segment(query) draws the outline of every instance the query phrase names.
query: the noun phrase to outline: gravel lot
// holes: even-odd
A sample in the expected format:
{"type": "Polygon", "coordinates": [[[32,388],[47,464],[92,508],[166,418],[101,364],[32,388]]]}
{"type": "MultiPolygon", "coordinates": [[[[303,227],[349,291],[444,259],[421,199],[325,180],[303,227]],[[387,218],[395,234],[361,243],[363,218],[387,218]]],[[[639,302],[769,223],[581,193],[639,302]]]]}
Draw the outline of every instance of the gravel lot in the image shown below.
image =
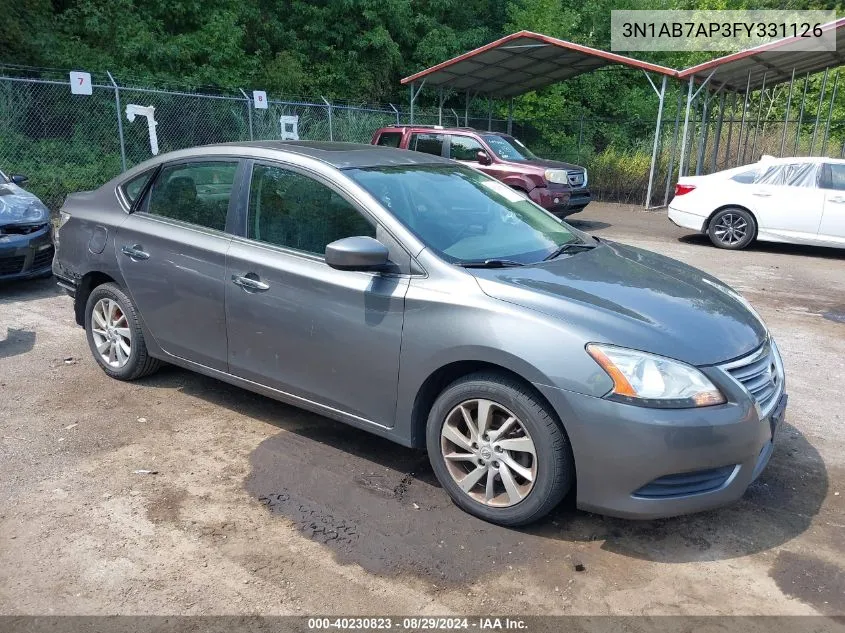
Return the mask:
{"type": "Polygon", "coordinates": [[[770,467],[739,503],[722,510],[669,520],[633,523],[561,508],[544,522],[525,530],[509,530],[486,524],[457,510],[436,484],[425,456],[351,428],[173,367],[133,384],[109,380],[90,357],[83,332],[73,321],[71,301],[51,280],[0,286],[0,613],[5,614],[635,614],[845,614],[845,394],[845,250],[763,245],[738,253],[718,250],[670,224],[664,214],[594,203],[572,223],[590,232],[664,253],[711,272],[739,289],[757,307],[778,340],[786,365],[791,407],[770,467]]]}

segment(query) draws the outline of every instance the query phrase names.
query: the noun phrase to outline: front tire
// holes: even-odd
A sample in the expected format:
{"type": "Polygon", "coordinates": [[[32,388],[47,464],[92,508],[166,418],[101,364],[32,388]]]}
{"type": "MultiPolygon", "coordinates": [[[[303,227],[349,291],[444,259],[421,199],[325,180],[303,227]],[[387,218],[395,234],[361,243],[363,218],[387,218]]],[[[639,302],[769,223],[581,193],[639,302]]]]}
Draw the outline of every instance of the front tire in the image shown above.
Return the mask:
{"type": "Polygon", "coordinates": [[[741,250],[750,244],[756,236],[757,228],[754,218],[747,210],[736,207],[732,207],[721,210],[715,214],[709,223],[707,233],[711,241],[716,247],[733,250],[741,250]]]}
{"type": "Polygon", "coordinates": [[[427,450],[434,473],[454,502],[465,511],[489,522],[507,526],[522,526],[540,519],[557,506],[570,490],[574,480],[574,461],[568,438],[554,411],[521,381],[499,372],[479,372],[462,378],[448,386],[435,401],[427,421],[427,450]]]}
{"type": "Polygon", "coordinates": [[[85,327],[88,341],[92,354],[105,373],[116,379],[130,381],[153,373],[160,367],[161,361],[152,357],[148,353],[136,308],[130,299],[119,286],[113,283],[106,283],[95,288],[88,298],[85,311],[85,327]]]}

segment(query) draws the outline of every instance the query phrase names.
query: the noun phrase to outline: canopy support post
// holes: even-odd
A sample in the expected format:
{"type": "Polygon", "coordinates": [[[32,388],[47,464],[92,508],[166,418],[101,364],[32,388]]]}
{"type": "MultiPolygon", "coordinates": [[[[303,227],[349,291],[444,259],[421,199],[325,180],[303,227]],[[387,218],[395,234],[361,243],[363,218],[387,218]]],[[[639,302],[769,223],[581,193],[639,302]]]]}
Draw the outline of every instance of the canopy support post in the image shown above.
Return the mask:
{"type": "Polygon", "coordinates": [[[438,125],[442,126],[443,106],[444,100],[443,91],[443,87],[439,88],[438,105],[438,125]]]}
{"type": "Polygon", "coordinates": [[[645,207],[647,209],[651,208],[651,198],[659,144],[665,93],[668,78],[664,75],[662,79],[660,90],[658,91],[650,76],[644,71],[646,77],[657,95],[659,100],[657,118],[655,129],[652,153],[649,170],[649,175],[645,207]]]}
{"type": "Polygon", "coordinates": [[[681,148],[681,154],[678,173],[679,177],[683,177],[686,157],[690,109],[692,102],[705,87],[709,82],[716,70],[713,70],[702,83],[694,93],[693,91],[695,74],[690,76],[684,125],[681,148]]]}
{"type": "Polygon", "coordinates": [[[675,153],[677,149],[678,138],[680,117],[683,95],[683,91],[681,88],[678,93],[674,126],[672,146],[669,156],[669,163],[667,173],[663,207],[668,206],[669,196],[674,166],[675,153]]]}
{"type": "Polygon", "coordinates": [[[689,81],[688,91],[682,137],[678,175],[679,180],[684,174],[684,167],[690,111],[690,107],[693,99],[694,75],[691,75],[689,81]]]}
{"type": "Polygon", "coordinates": [[[800,137],[801,126],[803,122],[803,117],[809,78],[809,71],[805,77],[802,97],[795,139],[793,153],[795,156],[798,152],[798,148],[800,137]]]}
{"type": "Polygon", "coordinates": [[[414,120],[415,102],[425,83],[426,79],[424,78],[415,92],[413,81],[410,85],[410,124],[413,125],[414,124],[414,120]]]}
{"type": "Polygon", "coordinates": [[[834,83],[825,129],[821,150],[821,154],[823,157],[826,153],[828,138],[833,107],[837,92],[839,71],[837,70],[834,79],[834,83]]]}
{"type": "Polygon", "coordinates": [[[750,91],[751,71],[749,71],[741,119],[741,123],[738,141],[737,154],[737,161],[736,166],[739,166],[742,161],[744,164],[745,154],[745,148],[747,145],[747,136],[744,129],[750,91]],[[745,145],[743,145],[743,137],[745,134],[745,145]]]}
{"type": "Polygon", "coordinates": [[[760,101],[757,114],[753,138],[752,142],[751,159],[755,161],[756,151],[756,145],[760,123],[761,116],[764,105],[765,93],[765,87],[767,75],[767,72],[764,72],[760,94],[760,101]]]}
{"type": "Polygon", "coordinates": [[[488,99],[488,131],[492,131],[492,120],[493,102],[492,95],[488,99]]]}
{"type": "Polygon", "coordinates": [[[817,110],[809,152],[808,152],[811,157],[814,153],[816,137],[817,137],[818,126],[825,92],[828,74],[828,68],[825,68],[820,93],[819,103],[817,110]]]}
{"type": "Polygon", "coordinates": [[[471,99],[469,90],[467,90],[466,93],[465,107],[464,126],[469,128],[468,119],[469,107],[471,99]]]}
{"type": "Polygon", "coordinates": [[[697,176],[702,173],[702,165],[706,148],[707,139],[709,124],[709,105],[712,97],[705,95],[702,110],[702,117],[696,161],[695,175],[697,176]]]}
{"type": "Polygon", "coordinates": [[[782,157],[784,153],[788,125],[792,98],[795,74],[795,68],[793,68],[790,81],[787,103],[780,147],[779,157],[782,157]]]}
{"type": "Polygon", "coordinates": [[[710,173],[716,172],[718,156],[724,115],[724,110],[726,98],[726,94],[722,93],[720,97],[719,108],[719,114],[717,119],[715,132],[714,145],[712,156],[710,173]]]}
{"type": "Polygon", "coordinates": [[[513,113],[513,98],[510,98],[508,106],[508,112],[507,131],[508,135],[512,135],[513,113]]]}
{"type": "Polygon", "coordinates": [[[734,96],[730,111],[730,117],[728,121],[728,131],[726,143],[725,159],[724,163],[725,167],[729,167],[731,158],[731,149],[732,131],[738,98],[738,92],[733,92],[734,96]]]}

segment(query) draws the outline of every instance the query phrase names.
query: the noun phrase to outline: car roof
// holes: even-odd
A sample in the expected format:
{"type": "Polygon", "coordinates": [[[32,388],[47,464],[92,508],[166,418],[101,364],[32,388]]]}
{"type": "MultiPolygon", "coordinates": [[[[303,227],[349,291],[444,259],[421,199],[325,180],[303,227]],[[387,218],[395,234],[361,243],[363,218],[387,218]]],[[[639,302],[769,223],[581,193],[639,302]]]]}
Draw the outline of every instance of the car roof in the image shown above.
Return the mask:
{"type": "Polygon", "coordinates": [[[446,132],[451,133],[464,133],[487,134],[492,134],[509,136],[509,133],[466,127],[451,127],[439,125],[419,125],[401,124],[382,127],[376,132],[394,131],[398,132],[407,130],[416,131],[446,132]]]}
{"type": "Polygon", "coordinates": [[[387,166],[427,164],[451,164],[450,160],[424,153],[395,148],[355,143],[324,141],[252,141],[219,144],[193,148],[194,153],[206,148],[227,148],[240,153],[269,158],[278,158],[278,153],[290,153],[309,157],[340,169],[387,166]]]}
{"type": "Polygon", "coordinates": [[[832,158],[820,156],[797,156],[777,157],[765,155],[756,163],[748,165],[746,167],[752,167],[756,165],[792,164],[797,162],[814,163],[821,162],[839,164],[845,164],[845,159],[837,158],[832,158]]]}

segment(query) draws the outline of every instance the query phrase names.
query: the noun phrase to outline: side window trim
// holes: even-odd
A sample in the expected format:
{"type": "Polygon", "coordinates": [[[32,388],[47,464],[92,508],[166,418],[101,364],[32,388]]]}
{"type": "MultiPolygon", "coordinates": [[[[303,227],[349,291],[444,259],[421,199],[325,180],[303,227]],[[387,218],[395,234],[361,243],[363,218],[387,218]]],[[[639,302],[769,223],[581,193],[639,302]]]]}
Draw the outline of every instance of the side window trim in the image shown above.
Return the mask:
{"type": "Polygon", "coordinates": [[[216,155],[214,156],[193,156],[160,163],[156,168],[155,172],[145,187],[143,194],[139,196],[137,206],[133,206],[131,213],[140,213],[151,218],[168,223],[175,223],[181,226],[185,226],[205,231],[211,231],[218,234],[229,234],[230,220],[233,214],[233,210],[237,208],[237,195],[233,194],[238,187],[238,176],[242,173],[244,158],[236,155],[216,155]],[[230,194],[227,208],[225,228],[222,232],[213,228],[173,218],[153,214],[148,211],[152,188],[163,170],[181,165],[188,165],[194,163],[208,163],[211,162],[237,162],[233,183],[232,194],[230,194]]]}
{"type": "MultiPolygon", "coordinates": [[[[404,276],[413,275],[414,258],[398,238],[390,231],[359,201],[343,188],[332,182],[323,175],[304,166],[273,159],[245,159],[246,166],[243,172],[244,183],[238,197],[238,223],[234,235],[246,243],[290,255],[325,262],[324,254],[316,254],[250,238],[248,236],[249,210],[249,202],[252,186],[252,177],[254,168],[259,165],[284,169],[315,180],[333,191],[347,202],[379,231],[384,231],[391,239],[395,246],[403,252],[411,262],[410,268],[401,271],[400,275],[404,276]]],[[[379,275],[379,273],[366,273],[366,271],[358,271],[367,274],[379,275]]],[[[390,276],[390,273],[380,273],[385,276],[390,276]]]]}

